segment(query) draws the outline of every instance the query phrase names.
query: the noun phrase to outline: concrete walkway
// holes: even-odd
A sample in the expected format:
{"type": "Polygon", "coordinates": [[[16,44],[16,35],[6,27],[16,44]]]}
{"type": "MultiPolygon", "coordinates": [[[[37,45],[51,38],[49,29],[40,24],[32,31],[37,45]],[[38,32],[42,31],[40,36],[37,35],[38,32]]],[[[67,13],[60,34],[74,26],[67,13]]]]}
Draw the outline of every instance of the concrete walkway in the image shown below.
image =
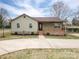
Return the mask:
{"type": "Polygon", "coordinates": [[[70,40],[56,39],[47,39],[43,37],[45,36],[39,36],[39,40],[38,38],[36,39],[18,39],[10,40],[0,41],[0,55],[12,52],[17,51],[22,49],[26,49],[27,47],[27,49],[32,48],[79,48],[79,40],[70,40]]]}

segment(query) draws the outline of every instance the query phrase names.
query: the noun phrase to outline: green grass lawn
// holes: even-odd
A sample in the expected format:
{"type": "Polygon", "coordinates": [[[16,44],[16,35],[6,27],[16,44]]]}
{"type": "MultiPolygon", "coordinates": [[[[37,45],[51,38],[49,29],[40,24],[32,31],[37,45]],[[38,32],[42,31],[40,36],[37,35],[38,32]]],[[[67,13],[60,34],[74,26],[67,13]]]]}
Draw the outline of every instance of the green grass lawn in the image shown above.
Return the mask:
{"type": "Polygon", "coordinates": [[[17,39],[24,39],[33,38],[37,38],[39,36],[35,35],[11,35],[11,33],[5,33],[5,37],[2,37],[1,35],[0,39],[2,40],[6,40],[17,39]]]}
{"type": "MultiPolygon", "coordinates": [[[[11,33],[5,33],[5,37],[3,38],[4,37],[0,37],[0,40],[5,40],[18,39],[23,39],[34,38],[38,38],[38,35],[11,35],[11,33]]],[[[46,38],[51,39],[79,39],[79,37],[68,35],[66,36],[45,36],[46,38]]]]}
{"type": "Polygon", "coordinates": [[[21,39],[25,38],[23,39],[32,38],[37,38],[39,36],[35,35],[13,35],[11,34],[11,30],[9,29],[5,29],[4,32],[4,36],[6,37],[1,37],[3,36],[2,31],[2,29],[0,29],[0,40],[4,40],[15,39],[21,39]]]}
{"type": "MultiPolygon", "coordinates": [[[[23,39],[32,38],[38,38],[38,35],[11,35],[11,30],[9,29],[5,29],[4,33],[5,37],[3,39],[2,34],[2,29],[0,29],[0,40],[4,40],[15,39],[21,39],[25,38],[23,39]]],[[[67,36],[45,36],[46,38],[53,39],[79,39],[79,37],[74,36],[70,35],[65,35],[67,36]]]]}
{"type": "Polygon", "coordinates": [[[67,36],[44,36],[47,38],[54,39],[52,38],[57,39],[79,39],[79,37],[74,36],[70,35],[65,35],[67,36]]]}
{"type": "Polygon", "coordinates": [[[10,53],[3,55],[0,56],[0,59],[79,59],[79,49],[24,49],[26,50],[22,50],[10,53]]]}

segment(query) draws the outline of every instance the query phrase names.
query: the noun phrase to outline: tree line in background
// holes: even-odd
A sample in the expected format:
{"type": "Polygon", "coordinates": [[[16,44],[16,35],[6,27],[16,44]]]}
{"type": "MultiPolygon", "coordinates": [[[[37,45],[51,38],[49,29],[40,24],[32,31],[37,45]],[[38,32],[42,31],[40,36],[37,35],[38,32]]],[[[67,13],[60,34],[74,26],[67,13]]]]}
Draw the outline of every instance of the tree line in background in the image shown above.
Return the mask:
{"type": "Polygon", "coordinates": [[[9,15],[7,10],[3,8],[0,8],[0,29],[2,29],[2,37],[6,37],[5,36],[4,32],[5,34],[4,29],[6,28],[10,28],[11,26],[9,20],[8,22],[9,15]]]}
{"type": "Polygon", "coordinates": [[[10,17],[7,10],[3,8],[0,8],[0,28],[10,28],[11,27],[9,17],[10,17]]]}

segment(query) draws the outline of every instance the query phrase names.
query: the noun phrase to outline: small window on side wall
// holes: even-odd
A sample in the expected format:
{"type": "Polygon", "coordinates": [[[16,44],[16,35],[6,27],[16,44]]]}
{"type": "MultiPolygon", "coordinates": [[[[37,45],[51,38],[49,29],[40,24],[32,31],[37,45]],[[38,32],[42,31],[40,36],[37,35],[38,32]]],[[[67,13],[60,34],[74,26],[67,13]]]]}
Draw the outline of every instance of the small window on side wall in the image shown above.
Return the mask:
{"type": "Polygon", "coordinates": [[[32,23],[30,23],[29,26],[29,28],[32,28],[32,23]]]}
{"type": "Polygon", "coordinates": [[[20,24],[18,22],[17,24],[17,28],[20,28],[20,24]]]}
{"type": "Polygon", "coordinates": [[[54,24],[54,28],[60,28],[60,25],[58,24],[54,24]]]}
{"type": "Polygon", "coordinates": [[[26,18],[26,16],[23,17],[26,18]]]}
{"type": "Polygon", "coordinates": [[[54,26],[54,28],[60,28],[60,26],[54,26]]]}

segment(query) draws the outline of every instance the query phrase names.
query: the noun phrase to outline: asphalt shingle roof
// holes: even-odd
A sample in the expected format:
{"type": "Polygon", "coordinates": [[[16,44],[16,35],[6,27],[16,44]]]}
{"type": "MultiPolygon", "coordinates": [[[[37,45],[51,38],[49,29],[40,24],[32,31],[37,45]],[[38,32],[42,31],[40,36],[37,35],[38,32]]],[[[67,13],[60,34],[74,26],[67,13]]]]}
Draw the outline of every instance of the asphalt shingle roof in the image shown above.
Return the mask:
{"type": "Polygon", "coordinates": [[[38,22],[63,22],[63,20],[61,20],[57,17],[31,17],[25,14],[23,14],[13,19],[12,21],[17,20],[17,18],[21,17],[22,16],[26,16],[32,19],[37,21],[38,22]]]}
{"type": "Polygon", "coordinates": [[[57,17],[32,17],[39,22],[62,22],[62,20],[61,20],[57,17]]]}

